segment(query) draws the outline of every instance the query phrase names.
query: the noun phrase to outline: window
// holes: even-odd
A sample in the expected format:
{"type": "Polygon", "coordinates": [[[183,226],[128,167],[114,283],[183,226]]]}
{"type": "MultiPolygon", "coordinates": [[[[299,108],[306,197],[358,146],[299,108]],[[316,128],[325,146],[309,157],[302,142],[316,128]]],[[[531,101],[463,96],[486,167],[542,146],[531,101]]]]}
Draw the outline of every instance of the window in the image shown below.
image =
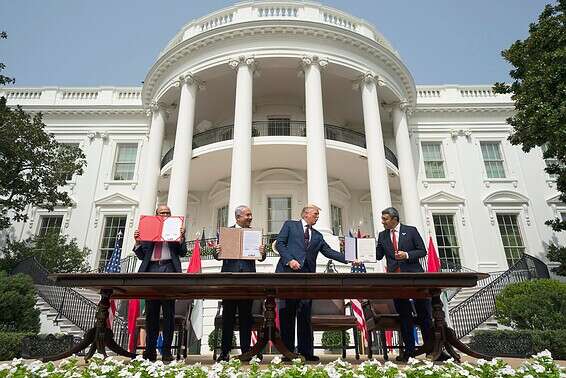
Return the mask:
{"type": "MultiPolygon", "coordinates": [[[[79,147],[79,143],[66,143],[62,142],[59,144],[64,144],[65,146],[74,147],[79,147]]],[[[66,176],[66,181],[71,181],[73,177],[73,174],[71,173],[66,176]]]]}
{"type": "Polygon", "coordinates": [[[278,234],[282,226],[285,221],[291,218],[291,197],[269,197],[268,200],[268,233],[272,233],[278,234]]]}
{"type": "Polygon", "coordinates": [[[217,230],[222,227],[227,227],[228,225],[228,205],[222,207],[217,209],[216,228],[217,230]]]}
{"type": "Polygon", "coordinates": [[[331,212],[332,230],[334,235],[340,235],[342,230],[342,213],[341,208],[333,205],[331,205],[331,212]]]}
{"type": "Polygon", "coordinates": [[[63,217],[62,215],[47,215],[40,217],[40,226],[38,234],[40,236],[44,236],[49,233],[54,233],[59,234],[61,229],[63,217]]]}
{"type": "MultiPolygon", "coordinates": [[[[545,164],[547,168],[554,165],[560,165],[558,160],[555,158],[546,158],[548,159],[544,159],[545,164]]],[[[548,174],[550,178],[550,179],[555,180],[558,178],[558,174],[548,174]]],[[[544,145],[541,146],[541,147],[543,154],[547,152],[548,148],[546,144],[544,145]]]]}
{"type": "Polygon", "coordinates": [[[521,258],[525,251],[525,248],[518,225],[517,214],[497,214],[497,219],[506,257],[509,267],[513,265],[521,258]]]}
{"type": "Polygon", "coordinates": [[[562,220],[562,221],[566,222],[566,212],[562,212],[561,214],[560,212],[560,217],[562,220]]]}
{"type": "Polygon", "coordinates": [[[268,136],[287,136],[291,135],[290,132],[290,118],[268,118],[268,136]]]}
{"type": "Polygon", "coordinates": [[[441,268],[444,270],[459,270],[461,267],[461,263],[459,251],[460,249],[454,226],[454,215],[450,214],[433,214],[433,220],[435,231],[439,258],[441,262],[441,268]]]}
{"type": "Polygon", "coordinates": [[[135,167],[137,152],[137,144],[133,143],[121,143],[117,145],[116,158],[114,170],[113,179],[121,181],[124,180],[132,180],[134,176],[135,167]]]}
{"type": "Polygon", "coordinates": [[[117,237],[119,231],[121,231],[123,236],[127,218],[126,216],[105,216],[104,220],[104,224],[103,235],[101,242],[99,258],[99,269],[104,269],[111,257],[113,252],[117,237]]]}
{"type": "Polygon", "coordinates": [[[483,159],[485,165],[486,173],[488,178],[505,178],[505,172],[503,164],[503,160],[500,148],[500,142],[480,142],[483,159]]]}
{"type": "Polygon", "coordinates": [[[440,142],[422,142],[423,162],[424,160],[426,178],[445,178],[444,160],[443,159],[441,144],[440,142]]]}

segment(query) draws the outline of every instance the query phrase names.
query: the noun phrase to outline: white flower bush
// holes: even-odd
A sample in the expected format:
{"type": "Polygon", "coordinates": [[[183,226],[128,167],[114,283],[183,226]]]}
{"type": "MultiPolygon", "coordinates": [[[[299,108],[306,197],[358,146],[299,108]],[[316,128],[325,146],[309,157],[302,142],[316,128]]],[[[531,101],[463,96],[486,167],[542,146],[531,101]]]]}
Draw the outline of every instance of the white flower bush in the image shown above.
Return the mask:
{"type": "Polygon", "coordinates": [[[534,356],[515,370],[499,358],[491,361],[479,360],[474,364],[466,362],[459,364],[451,360],[440,364],[435,364],[429,361],[422,361],[411,359],[407,365],[402,367],[390,362],[383,364],[376,360],[367,361],[355,366],[340,359],[325,365],[306,365],[299,359],[295,360],[289,365],[283,364],[280,358],[276,356],[269,365],[261,366],[258,359],[254,358],[249,365],[243,365],[237,360],[218,363],[211,366],[204,366],[199,363],[188,365],[183,362],[175,362],[165,365],[160,361],[152,363],[139,357],[129,362],[113,358],[104,359],[99,355],[95,355],[87,365],[80,365],[78,356],[64,360],[57,365],[51,362],[47,363],[25,361],[21,359],[15,359],[10,363],[0,364],[0,378],[9,377],[18,377],[95,378],[109,377],[124,378],[146,378],[153,377],[176,378],[293,378],[297,377],[320,378],[375,378],[379,377],[396,378],[487,378],[491,377],[504,378],[516,377],[521,378],[562,378],[566,377],[566,369],[554,362],[549,352],[545,351],[534,356]]]}

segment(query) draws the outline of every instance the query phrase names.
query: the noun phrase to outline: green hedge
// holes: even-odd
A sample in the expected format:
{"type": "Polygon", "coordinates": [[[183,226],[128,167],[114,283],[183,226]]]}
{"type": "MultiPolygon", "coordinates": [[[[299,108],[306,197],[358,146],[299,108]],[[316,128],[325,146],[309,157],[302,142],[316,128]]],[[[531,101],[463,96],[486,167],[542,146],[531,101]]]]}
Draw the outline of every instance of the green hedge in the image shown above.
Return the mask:
{"type": "Polygon", "coordinates": [[[469,346],[473,350],[490,356],[513,357],[518,357],[522,358],[529,357],[546,349],[550,351],[554,359],[566,359],[566,328],[559,330],[542,331],[536,330],[491,330],[479,331],[473,334],[469,346]]]}
{"type": "Polygon", "coordinates": [[[36,300],[36,290],[30,277],[23,274],[19,274],[12,276],[7,276],[5,272],[0,272],[0,332],[30,332],[35,333],[39,332],[40,327],[39,310],[35,308],[36,300]]]}
{"type": "Polygon", "coordinates": [[[32,334],[27,333],[5,332],[0,332],[0,361],[5,361],[10,360],[21,357],[21,347],[23,338],[32,334]]]}
{"type": "MultiPolygon", "coordinates": [[[[322,346],[326,349],[330,350],[341,349],[342,347],[342,331],[336,330],[330,331],[324,331],[322,335],[321,342],[322,346]]],[[[350,336],[347,331],[345,334],[345,345],[349,346],[350,340],[350,336]]]]}

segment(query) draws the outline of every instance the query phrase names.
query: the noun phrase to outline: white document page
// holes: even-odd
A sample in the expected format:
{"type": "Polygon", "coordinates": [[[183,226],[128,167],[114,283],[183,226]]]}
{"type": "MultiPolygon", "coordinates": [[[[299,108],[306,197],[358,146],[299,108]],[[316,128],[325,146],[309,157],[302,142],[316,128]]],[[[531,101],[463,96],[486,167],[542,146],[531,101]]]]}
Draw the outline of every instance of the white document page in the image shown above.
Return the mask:
{"type": "Polygon", "coordinates": [[[175,241],[179,239],[181,235],[180,234],[180,230],[182,225],[183,219],[176,217],[169,217],[164,219],[162,231],[162,239],[165,241],[175,241]]]}
{"type": "Polygon", "coordinates": [[[242,251],[242,257],[249,257],[261,259],[261,254],[259,250],[262,240],[262,231],[250,230],[243,230],[242,251]]]}
{"type": "Polygon", "coordinates": [[[344,244],[345,252],[345,260],[348,261],[352,261],[356,260],[356,238],[350,237],[345,237],[345,246],[344,244]]]}
{"type": "Polygon", "coordinates": [[[357,238],[358,255],[358,259],[363,262],[376,262],[376,240],[373,238],[357,238]]]}

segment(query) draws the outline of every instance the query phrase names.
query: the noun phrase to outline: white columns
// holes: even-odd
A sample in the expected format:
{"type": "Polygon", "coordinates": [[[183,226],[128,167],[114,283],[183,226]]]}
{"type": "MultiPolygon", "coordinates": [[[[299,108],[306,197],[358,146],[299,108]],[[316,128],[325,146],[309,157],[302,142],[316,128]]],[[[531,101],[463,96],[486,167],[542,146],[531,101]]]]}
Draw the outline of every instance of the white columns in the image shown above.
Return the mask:
{"type": "Polygon", "coordinates": [[[377,77],[371,73],[367,73],[360,78],[358,84],[361,90],[367,153],[372,213],[374,228],[374,233],[377,237],[377,234],[384,229],[381,223],[381,211],[386,208],[391,206],[391,199],[388,179],[387,168],[385,162],[385,152],[380,117],[379,104],[376,85],[377,77]]]}
{"type": "Polygon", "coordinates": [[[160,164],[162,147],[164,134],[165,120],[165,111],[162,106],[152,101],[148,112],[151,112],[152,117],[149,135],[149,139],[146,150],[144,152],[145,158],[142,173],[142,191],[140,201],[140,215],[154,215],[157,196],[158,184],[160,173],[160,164]]]}
{"type": "Polygon", "coordinates": [[[418,195],[417,180],[411,148],[411,144],[407,124],[406,103],[402,102],[393,106],[393,123],[397,153],[398,164],[404,215],[404,223],[415,226],[420,232],[424,232],[420,208],[420,204],[418,195]]]}
{"type": "Polygon", "coordinates": [[[316,57],[302,57],[302,64],[304,69],[305,83],[305,111],[307,146],[307,176],[308,202],[316,205],[321,208],[320,215],[316,227],[320,232],[331,234],[331,210],[329,198],[328,187],[324,122],[321,80],[321,68],[327,65],[327,61],[316,57]]]}
{"type": "Polygon", "coordinates": [[[196,94],[199,85],[195,78],[191,75],[180,77],[181,92],[180,96],[178,117],[171,174],[169,187],[168,204],[173,215],[185,216],[186,214],[190,172],[190,166],[192,155],[192,142],[195,117],[196,94]]]}
{"type": "Polygon", "coordinates": [[[254,61],[253,57],[245,58],[241,57],[237,60],[231,60],[229,63],[232,68],[237,69],[235,108],[233,139],[230,194],[228,218],[232,219],[236,206],[243,205],[251,206],[251,176],[252,112],[253,80],[254,61]]]}

